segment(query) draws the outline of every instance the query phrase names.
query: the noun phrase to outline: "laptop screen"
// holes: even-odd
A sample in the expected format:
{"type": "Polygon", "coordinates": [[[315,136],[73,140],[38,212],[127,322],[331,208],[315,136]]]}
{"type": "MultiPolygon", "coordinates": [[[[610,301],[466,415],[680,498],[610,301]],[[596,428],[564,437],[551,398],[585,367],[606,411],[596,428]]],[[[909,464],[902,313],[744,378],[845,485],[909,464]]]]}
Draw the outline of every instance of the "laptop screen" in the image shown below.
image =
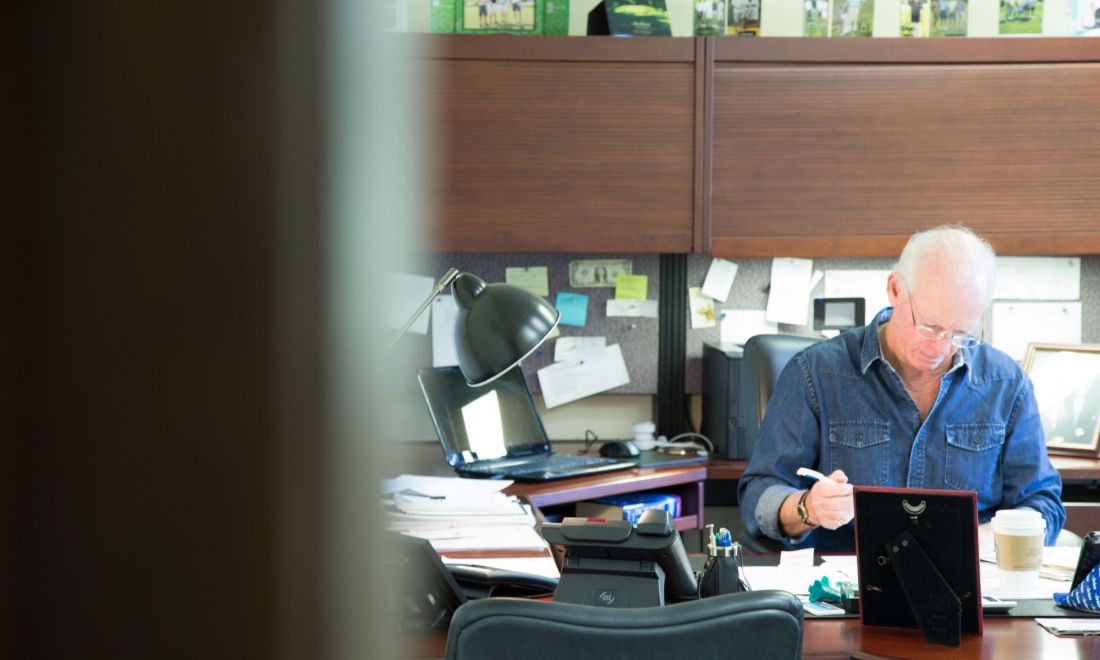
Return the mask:
{"type": "Polygon", "coordinates": [[[515,368],[485,386],[470,388],[458,367],[421,368],[418,379],[449,464],[455,467],[479,461],[508,457],[525,456],[550,452],[550,446],[521,369],[515,368]]]}

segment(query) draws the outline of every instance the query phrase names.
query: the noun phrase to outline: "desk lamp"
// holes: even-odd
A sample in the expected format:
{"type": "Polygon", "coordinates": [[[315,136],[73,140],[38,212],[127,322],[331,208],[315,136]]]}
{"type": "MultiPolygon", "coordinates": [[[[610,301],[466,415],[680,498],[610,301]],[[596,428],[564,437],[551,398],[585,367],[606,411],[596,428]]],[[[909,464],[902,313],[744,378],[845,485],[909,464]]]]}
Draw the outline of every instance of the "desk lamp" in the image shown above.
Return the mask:
{"type": "Polygon", "coordinates": [[[491,382],[508,371],[533,352],[549,336],[559,320],[560,313],[544,299],[516,286],[496,283],[488,284],[477,276],[451,268],[440,279],[429,296],[412,315],[391,342],[388,349],[392,347],[441,292],[449,285],[459,310],[454,322],[454,343],[460,369],[470,386],[477,387],[491,382]]]}

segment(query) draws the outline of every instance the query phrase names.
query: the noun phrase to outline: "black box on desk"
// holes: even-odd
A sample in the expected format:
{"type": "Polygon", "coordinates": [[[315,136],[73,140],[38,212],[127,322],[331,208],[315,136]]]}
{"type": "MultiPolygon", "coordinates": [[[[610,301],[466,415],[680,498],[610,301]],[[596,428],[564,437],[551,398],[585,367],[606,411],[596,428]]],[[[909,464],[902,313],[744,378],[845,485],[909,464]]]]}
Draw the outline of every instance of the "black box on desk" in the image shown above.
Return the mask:
{"type": "Polygon", "coordinates": [[[702,405],[703,418],[701,432],[714,442],[716,452],[726,459],[746,459],[751,455],[752,446],[744,432],[739,407],[740,378],[743,352],[741,345],[731,344],[703,344],[702,405]]]}

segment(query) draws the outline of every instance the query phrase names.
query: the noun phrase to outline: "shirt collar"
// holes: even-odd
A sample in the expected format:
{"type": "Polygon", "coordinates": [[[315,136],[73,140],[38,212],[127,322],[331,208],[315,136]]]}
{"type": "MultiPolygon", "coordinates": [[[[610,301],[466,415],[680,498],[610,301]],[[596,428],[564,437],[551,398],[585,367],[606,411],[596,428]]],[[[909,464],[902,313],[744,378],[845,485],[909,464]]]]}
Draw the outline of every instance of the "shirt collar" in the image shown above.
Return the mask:
{"type": "MultiPolygon", "coordinates": [[[[893,307],[886,307],[876,315],[864,336],[861,348],[861,372],[865,374],[876,360],[886,361],[882,351],[878,330],[880,326],[891,319],[893,312],[893,307]]],[[[947,373],[950,373],[963,366],[972,362],[971,349],[961,348],[953,355],[953,364],[947,373]]]]}

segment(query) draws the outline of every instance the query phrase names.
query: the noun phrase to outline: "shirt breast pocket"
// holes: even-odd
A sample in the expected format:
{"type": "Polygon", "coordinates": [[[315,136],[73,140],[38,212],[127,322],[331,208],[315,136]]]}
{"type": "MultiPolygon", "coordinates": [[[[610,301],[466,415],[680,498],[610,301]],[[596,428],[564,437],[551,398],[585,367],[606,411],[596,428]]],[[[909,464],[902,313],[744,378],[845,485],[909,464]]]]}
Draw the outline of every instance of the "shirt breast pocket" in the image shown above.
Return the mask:
{"type": "Polygon", "coordinates": [[[889,481],[889,423],[882,421],[834,421],[829,424],[830,472],[837,469],[843,470],[852,484],[867,485],[882,485],[889,481]]]}
{"type": "Polygon", "coordinates": [[[947,448],[945,482],[948,486],[962,490],[970,490],[981,493],[987,490],[993,482],[1005,440],[1005,428],[1004,424],[986,423],[964,424],[946,425],[947,448]]]}

